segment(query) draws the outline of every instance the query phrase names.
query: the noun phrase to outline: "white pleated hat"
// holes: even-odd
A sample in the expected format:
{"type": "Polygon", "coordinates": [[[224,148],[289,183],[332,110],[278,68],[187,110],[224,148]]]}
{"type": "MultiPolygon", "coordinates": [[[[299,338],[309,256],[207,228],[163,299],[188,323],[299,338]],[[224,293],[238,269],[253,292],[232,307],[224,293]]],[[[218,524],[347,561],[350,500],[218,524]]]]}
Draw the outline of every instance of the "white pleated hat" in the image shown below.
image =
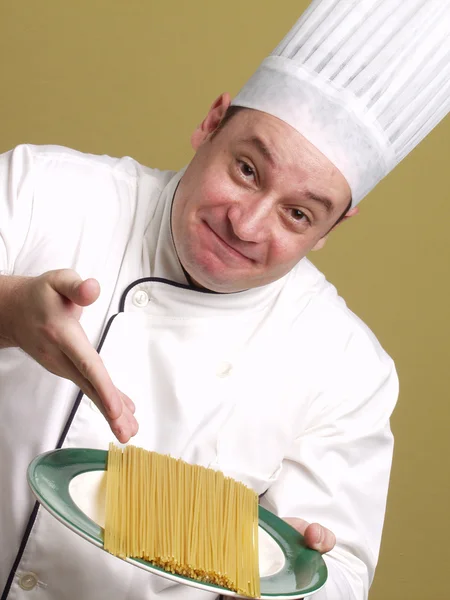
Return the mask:
{"type": "Polygon", "coordinates": [[[310,6],[270,56],[265,59],[234,100],[232,104],[264,111],[281,119],[296,129],[329,159],[342,173],[351,187],[353,207],[425,137],[450,110],[450,0],[313,0],[310,6]]]}

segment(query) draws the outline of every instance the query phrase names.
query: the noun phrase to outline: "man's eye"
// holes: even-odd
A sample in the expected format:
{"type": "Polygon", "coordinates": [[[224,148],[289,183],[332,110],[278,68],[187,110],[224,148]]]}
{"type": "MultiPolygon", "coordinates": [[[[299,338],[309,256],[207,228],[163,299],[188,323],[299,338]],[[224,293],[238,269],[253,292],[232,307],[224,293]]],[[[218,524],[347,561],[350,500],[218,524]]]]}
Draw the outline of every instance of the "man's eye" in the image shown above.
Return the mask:
{"type": "Polygon", "coordinates": [[[291,218],[294,220],[299,222],[305,220],[305,221],[309,221],[308,217],[306,215],[302,210],[293,208],[291,210],[290,208],[291,218]]]}
{"type": "Polygon", "coordinates": [[[253,168],[244,161],[239,161],[239,168],[241,172],[246,178],[255,177],[255,173],[253,168]]]}

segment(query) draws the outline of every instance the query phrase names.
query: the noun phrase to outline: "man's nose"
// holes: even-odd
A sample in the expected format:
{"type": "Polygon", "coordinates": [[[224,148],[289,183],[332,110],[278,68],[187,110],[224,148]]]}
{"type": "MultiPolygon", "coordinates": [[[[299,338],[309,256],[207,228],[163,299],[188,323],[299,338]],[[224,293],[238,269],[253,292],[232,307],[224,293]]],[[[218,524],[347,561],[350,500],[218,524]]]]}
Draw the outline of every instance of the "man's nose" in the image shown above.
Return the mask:
{"type": "Polygon", "coordinates": [[[232,205],[228,212],[228,218],[234,233],[240,240],[244,241],[257,243],[265,241],[268,237],[273,225],[274,211],[273,200],[269,197],[261,197],[257,197],[244,199],[232,205]]]}

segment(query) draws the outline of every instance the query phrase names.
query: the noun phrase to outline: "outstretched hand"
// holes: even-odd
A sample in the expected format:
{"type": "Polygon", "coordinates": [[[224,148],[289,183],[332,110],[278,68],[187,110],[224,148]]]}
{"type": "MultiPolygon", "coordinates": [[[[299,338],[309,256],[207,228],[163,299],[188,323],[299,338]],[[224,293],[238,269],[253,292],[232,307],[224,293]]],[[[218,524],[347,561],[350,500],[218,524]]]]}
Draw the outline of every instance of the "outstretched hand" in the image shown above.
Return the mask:
{"type": "Polygon", "coordinates": [[[94,279],[83,280],[75,271],[68,269],[49,271],[38,277],[24,277],[15,279],[14,300],[8,307],[9,337],[15,345],[23,350],[49,371],[61,377],[71,380],[96,404],[110,425],[112,431],[120,442],[124,443],[137,433],[138,425],[134,415],[135,408],[132,400],[115,387],[98,353],[91,344],[79,322],[83,308],[92,304],[96,301],[100,293],[99,283],[94,279]]]}

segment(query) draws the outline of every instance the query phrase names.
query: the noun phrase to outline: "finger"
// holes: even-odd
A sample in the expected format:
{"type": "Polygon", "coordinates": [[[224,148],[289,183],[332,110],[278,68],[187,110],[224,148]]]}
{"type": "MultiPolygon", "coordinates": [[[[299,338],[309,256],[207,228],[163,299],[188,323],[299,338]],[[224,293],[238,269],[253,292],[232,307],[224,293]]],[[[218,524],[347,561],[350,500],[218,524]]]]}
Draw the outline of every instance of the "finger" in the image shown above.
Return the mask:
{"type": "Polygon", "coordinates": [[[80,306],[88,306],[97,300],[100,292],[100,286],[96,279],[88,279],[84,281],[82,279],[76,271],[69,269],[62,269],[50,273],[50,283],[56,291],[76,304],[80,306]]]}
{"type": "Polygon", "coordinates": [[[105,410],[104,404],[101,401],[96,391],[90,382],[81,376],[72,364],[74,372],[74,377],[79,377],[79,381],[77,384],[82,390],[97,406],[107,421],[113,433],[121,443],[125,443],[137,434],[139,427],[138,423],[133,413],[135,409],[134,403],[125,395],[115,388],[122,402],[122,411],[118,418],[113,419],[109,417],[105,410]]]}
{"type": "Polygon", "coordinates": [[[124,412],[128,420],[130,427],[130,437],[134,437],[138,432],[139,428],[139,426],[138,422],[133,414],[127,409],[124,412]]]}
{"type": "Polygon", "coordinates": [[[336,543],[335,535],[328,529],[317,523],[313,523],[306,528],[304,535],[307,546],[318,551],[322,554],[326,553],[332,550],[336,543]]]}
{"type": "Polygon", "coordinates": [[[131,399],[129,398],[119,390],[118,391],[123,404],[123,412],[117,421],[113,420],[108,420],[114,433],[116,428],[118,430],[121,442],[126,442],[137,434],[139,427],[138,423],[134,415],[135,410],[135,406],[131,399]],[[124,416],[125,421],[121,420],[124,416]]]}
{"type": "Polygon", "coordinates": [[[121,398],[126,407],[130,410],[131,413],[134,414],[136,409],[135,405],[131,399],[125,394],[119,390],[118,389],[121,398]]]}
{"type": "Polygon", "coordinates": [[[138,429],[137,423],[134,419],[134,424],[132,424],[131,419],[130,413],[124,413],[117,419],[109,422],[110,427],[114,435],[115,435],[119,442],[126,443],[136,434],[138,429]]]}
{"type": "Polygon", "coordinates": [[[99,409],[107,421],[113,433],[121,443],[127,443],[131,437],[137,433],[138,427],[136,420],[128,408],[123,402],[122,406],[123,410],[117,419],[109,419],[101,402],[95,390],[90,382],[81,376],[79,372],[68,358],[61,352],[59,357],[55,358],[53,362],[58,367],[52,371],[63,375],[75,383],[86,396],[90,398],[99,409]]]}
{"type": "MultiPolygon", "coordinates": [[[[51,346],[45,354],[44,361],[42,355],[39,356],[39,363],[52,373],[56,375],[70,380],[76,384],[84,394],[92,400],[107,421],[112,431],[119,441],[123,443],[128,442],[130,438],[136,434],[138,430],[138,425],[134,416],[127,405],[121,398],[122,408],[122,412],[118,418],[111,420],[107,415],[104,407],[99,397],[91,383],[83,377],[70,360],[58,347],[51,346]]],[[[127,401],[131,404],[131,399],[127,401]]],[[[117,394],[121,393],[117,390],[117,394]]]]}
{"type": "Polygon", "coordinates": [[[85,280],[79,285],[78,290],[78,299],[77,304],[80,306],[87,306],[91,304],[97,300],[100,294],[100,285],[98,281],[94,278],[90,278],[85,280]]]}
{"type": "MultiPolygon", "coordinates": [[[[135,436],[139,430],[139,426],[137,421],[134,415],[135,406],[133,402],[124,394],[118,390],[122,400],[123,404],[123,412],[121,416],[125,416],[128,426],[125,430],[129,438],[124,441],[129,441],[130,438],[135,436]]],[[[113,421],[111,424],[112,428],[116,425],[113,421]]],[[[121,422],[117,424],[121,426],[125,423],[121,422]]]]}
{"type": "Polygon", "coordinates": [[[106,369],[100,356],[90,343],[86,335],[81,326],[76,319],[69,319],[68,324],[59,342],[59,346],[61,350],[73,364],[82,377],[92,385],[100,401],[102,407],[104,408],[107,419],[112,421],[118,419],[122,412],[124,404],[117,389],[114,385],[106,369]]]}
{"type": "Polygon", "coordinates": [[[309,525],[309,524],[310,523],[305,520],[300,518],[290,517],[285,517],[284,520],[288,523],[301,534],[304,535],[305,531],[309,525]]]}

